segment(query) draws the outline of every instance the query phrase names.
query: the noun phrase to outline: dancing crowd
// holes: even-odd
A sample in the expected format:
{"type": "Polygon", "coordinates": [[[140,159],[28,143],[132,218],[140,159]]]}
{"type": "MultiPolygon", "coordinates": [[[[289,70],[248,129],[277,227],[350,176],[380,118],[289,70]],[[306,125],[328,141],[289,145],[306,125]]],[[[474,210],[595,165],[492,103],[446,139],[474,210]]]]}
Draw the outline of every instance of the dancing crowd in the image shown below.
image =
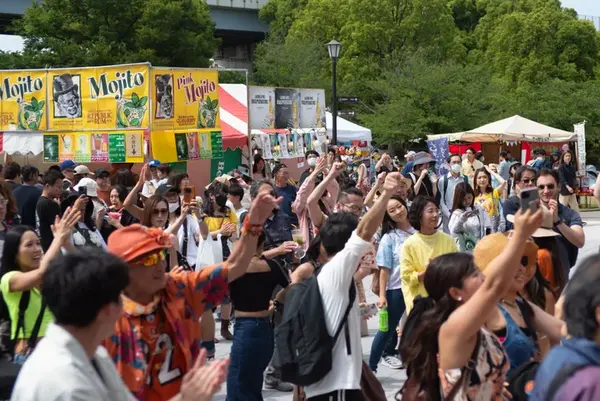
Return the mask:
{"type": "Polygon", "coordinates": [[[263,400],[263,388],[294,393],[295,400],[383,400],[386,396],[376,374],[380,364],[392,369],[406,369],[407,381],[398,388],[398,400],[592,400],[600,390],[600,298],[595,290],[600,283],[600,255],[577,261],[585,239],[577,198],[578,185],[575,156],[568,148],[547,158],[543,149],[535,149],[532,162],[523,166],[501,151],[497,163],[485,164],[485,155],[470,148],[463,155],[451,154],[443,165],[447,173],[438,177],[432,156],[424,152],[408,152],[404,166],[385,152],[377,162],[372,180],[362,159],[344,157],[331,147],[325,155],[310,150],[305,157],[308,168],[295,183],[285,163],[272,163],[255,154],[251,169],[243,165],[200,189],[191,185],[190,177],[152,159],[136,175],[127,164],[94,171],[69,159],[41,174],[37,167],[10,162],[2,167],[3,179],[0,185],[0,354],[0,374],[6,383],[0,395],[15,401],[78,400],[210,400],[226,382],[227,401],[263,400]],[[362,350],[361,337],[368,335],[366,320],[379,314],[380,326],[369,350],[362,350]],[[215,342],[232,341],[229,357],[215,359],[215,342]],[[378,296],[375,306],[367,303],[366,290],[378,296]]]}

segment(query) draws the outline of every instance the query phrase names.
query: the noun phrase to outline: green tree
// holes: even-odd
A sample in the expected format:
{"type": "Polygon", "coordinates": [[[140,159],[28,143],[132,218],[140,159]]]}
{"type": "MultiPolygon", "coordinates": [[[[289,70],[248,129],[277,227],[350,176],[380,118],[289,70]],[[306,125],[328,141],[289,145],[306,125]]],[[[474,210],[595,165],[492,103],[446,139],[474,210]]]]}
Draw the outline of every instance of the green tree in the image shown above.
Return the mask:
{"type": "MultiPolygon", "coordinates": [[[[22,56],[27,62],[29,67],[97,65],[148,61],[155,65],[191,67],[207,67],[216,47],[218,41],[213,38],[214,24],[210,17],[208,5],[203,0],[44,0],[38,3],[34,2],[26,11],[22,19],[15,23],[14,31],[25,38],[25,48],[22,56]]],[[[8,63],[19,64],[14,55],[1,55],[0,64],[8,63]]]]}

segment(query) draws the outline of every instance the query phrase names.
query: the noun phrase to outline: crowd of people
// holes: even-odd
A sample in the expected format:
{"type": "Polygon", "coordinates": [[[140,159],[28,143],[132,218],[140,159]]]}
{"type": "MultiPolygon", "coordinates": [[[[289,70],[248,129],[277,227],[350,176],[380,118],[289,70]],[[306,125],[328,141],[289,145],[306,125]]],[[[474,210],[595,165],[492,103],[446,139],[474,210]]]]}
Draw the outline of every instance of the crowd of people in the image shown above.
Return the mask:
{"type": "Polygon", "coordinates": [[[192,187],[188,174],[171,172],[169,166],[152,159],[136,176],[128,165],[95,170],[68,160],[41,173],[35,166],[4,165],[0,194],[0,288],[3,294],[0,309],[0,369],[16,378],[10,400],[210,400],[225,382],[228,401],[262,400],[262,390],[294,391],[297,398],[315,400],[364,400],[381,386],[374,376],[380,364],[392,369],[407,369],[407,380],[397,394],[405,400],[583,400],[598,390],[600,305],[594,286],[600,281],[597,255],[580,263],[576,273],[568,280],[585,240],[577,199],[576,162],[570,149],[548,159],[540,149],[530,166],[515,162],[509,153],[501,151],[497,163],[486,164],[484,155],[472,149],[447,157],[444,176],[434,174],[434,159],[425,152],[409,152],[404,168],[385,152],[376,165],[376,176],[369,181],[366,165],[354,159],[351,167],[332,147],[324,156],[310,150],[306,155],[308,168],[296,183],[284,163],[272,164],[256,153],[250,170],[246,165],[219,177],[202,190],[192,187]],[[281,338],[314,338],[320,323],[330,335],[319,352],[329,353],[329,366],[291,374],[288,347],[314,353],[309,344],[289,344],[281,338]],[[359,339],[366,334],[366,320],[378,312],[388,317],[376,334],[366,363],[359,339]],[[294,319],[314,308],[307,294],[317,294],[318,307],[307,312],[313,332],[304,332],[294,319]],[[215,345],[219,341],[232,341],[230,357],[215,361],[215,345]],[[363,281],[369,275],[377,305],[367,305],[363,281]],[[520,194],[533,190],[539,199],[527,208],[520,194]],[[308,297],[298,302],[303,287],[308,297]]]}

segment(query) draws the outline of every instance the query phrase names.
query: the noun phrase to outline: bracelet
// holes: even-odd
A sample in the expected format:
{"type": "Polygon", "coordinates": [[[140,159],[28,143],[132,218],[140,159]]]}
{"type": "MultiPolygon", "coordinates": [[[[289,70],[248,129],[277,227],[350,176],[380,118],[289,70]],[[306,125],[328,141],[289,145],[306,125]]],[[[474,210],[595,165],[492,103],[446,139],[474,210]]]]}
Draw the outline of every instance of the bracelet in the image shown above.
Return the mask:
{"type": "Polygon", "coordinates": [[[250,223],[248,218],[247,217],[244,221],[243,226],[240,232],[244,235],[249,235],[257,237],[258,236],[263,232],[263,225],[257,224],[252,224],[250,223]]]}

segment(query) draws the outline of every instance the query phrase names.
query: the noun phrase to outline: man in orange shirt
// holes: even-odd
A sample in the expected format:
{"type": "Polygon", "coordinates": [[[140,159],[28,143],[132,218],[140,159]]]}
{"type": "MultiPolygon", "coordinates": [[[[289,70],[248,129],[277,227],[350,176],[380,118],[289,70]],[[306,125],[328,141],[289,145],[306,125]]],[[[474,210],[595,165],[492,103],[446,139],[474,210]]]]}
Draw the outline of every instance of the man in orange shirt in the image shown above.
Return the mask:
{"type": "Polygon", "coordinates": [[[172,245],[171,237],[162,230],[134,225],[119,229],[109,237],[108,250],[123,259],[129,265],[130,283],[122,295],[123,313],[116,325],[115,333],[105,340],[105,345],[126,385],[138,400],[152,401],[169,400],[179,393],[183,377],[192,367],[200,349],[199,345],[201,337],[199,319],[205,310],[209,310],[226,299],[228,283],[243,275],[256,251],[258,237],[266,220],[278,206],[282,198],[276,199],[264,190],[254,201],[243,226],[242,236],[226,262],[207,267],[198,272],[172,272],[165,274],[165,253],[172,245]]]}

